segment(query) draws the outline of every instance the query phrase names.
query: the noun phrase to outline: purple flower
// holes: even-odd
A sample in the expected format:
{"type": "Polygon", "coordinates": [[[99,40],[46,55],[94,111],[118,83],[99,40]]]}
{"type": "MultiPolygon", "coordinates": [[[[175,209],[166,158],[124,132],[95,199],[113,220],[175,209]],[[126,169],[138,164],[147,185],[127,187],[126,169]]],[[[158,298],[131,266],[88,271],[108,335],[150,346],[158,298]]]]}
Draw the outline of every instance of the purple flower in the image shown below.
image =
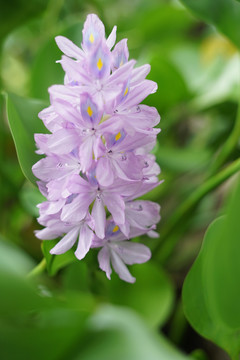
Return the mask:
{"type": "Polygon", "coordinates": [[[154,155],[150,153],[156,142],[156,137],[160,130],[154,127],[160,122],[160,116],[155,108],[140,104],[143,99],[157,89],[156,83],[145,79],[150,70],[149,64],[134,68],[136,61],[130,59],[126,38],[114,45],[116,40],[116,25],[106,40],[104,25],[95,14],[89,14],[84,25],[82,37],[82,49],[63,36],[56,37],[57,44],[64,54],[59,62],[65,72],[64,85],[53,85],[49,89],[51,103],[49,107],[41,111],[39,115],[49,132],[48,134],[35,134],[37,153],[45,156],[33,166],[32,171],[39,180],[38,187],[47,200],[38,205],[40,215],[38,220],[44,229],[36,231],[36,236],[45,241],[60,237],[61,239],[50,252],[55,255],[62,254],[73,247],[77,259],[82,259],[91,248],[100,247],[98,257],[100,269],[106,272],[108,279],[113,268],[124,281],[135,282],[126,265],[148,261],[151,255],[150,251],[145,245],[131,242],[130,238],[146,234],[152,237],[159,236],[155,231],[159,217],[160,206],[153,202],[136,199],[160,184],[158,177],[160,170],[154,155]]]}
{"type": "Polygon", "coordinates": [[[50,253],[55,255],[62,254],[69,250],[78,240],[78,244],[75,253],[76,257],[80,260],[85,257],[86,254],[89,250],[93,240],[94,234],[92,229],[94,226],[93,220],[88,213],[85,218],[75,223],[71,223],[67,224],[56,218],[50,218],[45,220],[45,225],[46,227],[42,230],[34,232],[39,239],[46,240],[55,239],[56,237],[63,236],[62,238],[55,247],[51,249],[50,253]],[[65,234],[63,237],[64,232],[65,234]]]}
{"type": "MultiPolygon", "coordinates": [[[[107,225],[106,230],[106,237],[102,241],[96,237],[94,238],[92,247],[102,247],[98,254],[98,258],[100,269],[104,270],[109,280],[112,272],[111,265],[114,269],[121,279],[127,282],[134,283],[136,279],[131,275],[126,265],[138,264],[146,262],[150,259],[151,255],[149,248],[142,244],[132,242],[128,241],[124,235],[121,232],[118,226],[114,222],[110,220],[107,225]]],[[[130,233],[131,237],[142,235],[145,231],[143,232],[136,228],[132,228],[130,233]]]]}

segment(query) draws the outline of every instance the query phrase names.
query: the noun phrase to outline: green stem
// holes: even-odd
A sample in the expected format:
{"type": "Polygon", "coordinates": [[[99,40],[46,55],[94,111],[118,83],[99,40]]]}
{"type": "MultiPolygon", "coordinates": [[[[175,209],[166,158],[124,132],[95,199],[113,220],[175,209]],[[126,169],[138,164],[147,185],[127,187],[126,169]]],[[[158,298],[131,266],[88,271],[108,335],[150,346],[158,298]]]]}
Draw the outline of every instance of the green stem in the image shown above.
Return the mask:
{"type": "Polygon", "coordinates": [[[233,151],[235,149],[240,137],[240,103],[239,103],[236,120],[235,123],[233,130],[221,149],[217,157],[214,162],[214,164],[210,171],[210,175],[213,175],[225,162],[229,157],[233,151]]]}
{"type": "Polygon", "coordinates": [[[239,354],[238,353],[236,354],[232,356],[231,355],[231,360],[239,360],[239,354]]]}
{"type": "Polygon", "coordinates": [[[44,257],[39,264],[35,267],[27,274],[27,278],[33,278],[39,275],[44,272],[44,271],[46,268],[46,260],[44,257]]]}
{"type": "MultiPolygon", "coordinates": [[[[164,255],[166,253],[166,247],[173,247],[178,240],[179,236],[171,236],[177,227],[184,219],[188,214],[194,210],[203,197],[213,190],[222,183],[240,170],[240,159],[238,159],[217,174],[211,177],[189,196],[175,212],[169,221],[166,225],[161,234],[160,240],[161,240],[153,250],[153,257],[157,258],[161,251],[164,255]],[[170,241],[173,244],[169,244],[170,241]]],[[[162,259],[163,261],[167,259],[162,259]]]]}

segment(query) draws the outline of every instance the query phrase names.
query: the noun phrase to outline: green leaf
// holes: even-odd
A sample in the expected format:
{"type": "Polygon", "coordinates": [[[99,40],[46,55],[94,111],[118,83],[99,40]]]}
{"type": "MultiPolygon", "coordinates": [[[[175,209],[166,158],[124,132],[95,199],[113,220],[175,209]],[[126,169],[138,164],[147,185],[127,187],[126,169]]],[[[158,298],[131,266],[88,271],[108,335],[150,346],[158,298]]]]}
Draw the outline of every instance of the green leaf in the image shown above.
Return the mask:
{"type": "Polygon", "coordinates": [[[199,349],[196,350],[191,353],[191,355],[192,357],[197,360],[209,360],[208,356],[206,354],[203,350],[199,349]]]}
{"type": "Polygon", "coordinates": [[[29,2],[22,0],[12,0],[11,3],[6,1],[1,4],[0,23],[1,21],[0,39],[8,34],[10,31],[26,22],[30,19],[39,15],[46,9],[48,3],[47,0],[36,0],[29,2]]]}
{"type": "Polygon", "coordinates": [[[78,355],[73,358],[76,360],[124,360],[172,360],[182,360],[191,359],[175,349],[173,345],[168,342],[163,336],[151,331],[137,314],[129,309],[106,305],[100,307],[96,313],[89,320],[89,335],[89,342],[79,351],[78,349],[78,355]]]}
{"type": "MultiPolygon", "coordinates": [[[[139,9],[140,2],[136,3],[134,17],[129,13],[130,16],[126,17],[119,17],[118,28],[120,32],[126,32],[126,30],[131,30],[131,36],[127,36],[128,38],[129,48],[133,50],[138,47],[142,49],[142,43],[146,43],[145,52],[151,43],[158,44],[161,48],[163,47],[166,51],[170,44],[170,46],[181,41],[185,33],[193,21],[192,17],[180,7],[172,3],[168,2],[156,1],[155,5],[148,3],[144,0],[142,2],[143,7],[139,9]]],[[[119,3],[120,7],[121,3],[119,3]]]]}
{"type": "Polygon", "coordinates": [[[72,291],[81,292],[90,292],[90,287],[91,281],[89,268],[91,267],[87,265],[85,261],[75,261],[67,267],[62,275],[62,280],[64,288],[65,289],[72,291]]]}
{"type": "Polygon", "coordinates": [[[19,162],[22,170],[24,174],[28,180],[35,184],[36,180],[33,174],[31,169],[34,163],[40,160],[40,156],[35,153],[36,149],[34,138],[34,133],[46,133],[47,131],[42,122],[38,117],[38,113],[47,105],[43,101],[32,99],[23,98],[13,94],[9,94],[6,96],[7,110],[7,114],[11,132],[13,137],[16,149],[19,162]]]}
{"type": "Polygon", "coordinates": [[[161,268],[150,262],[144,264],[132,266],[130,270],[134,277],[136,277],[136,282],[133,284],[129,284],[120,280],[117,275],[112,275],[112,279],[109,283],[109,298],[112,303],[129,307],[133,309],[143,316],[149,325],[156,327],[163,325],[172,310],[174,295],[173,287],[169,279],[161,268]]]}
{"type": "Polygon", "coordinates": [[[46,201],[45,197],[41,194],[39,190],[30,183],[26,182],[20,192],[19,197],[20,195],[20,200],[23,206],[27,212],[31,215],[35,217],[39,217],[39,211],[37,207],[38,204],[42,202],[46,201]]]}
{"type": "MultiPolygon", "coordinates": [[[[52,85],[55,84],[63,84],[64,76],[64,72],[60,64],[55,62],[61,59],[62,53],[58,47],[55,41],[54,37],[53,37],[43,45],[36,56],[34,64],[32,69],[31,80],[31,93],[33,97],[44,99],[48,100],[49,96],[47,89],[52,85]]],[[[75,43],[77,46],[81,46],[82,35],[82,31],[83,23],[78,21],[78,23],[70,26],[59,32],[57,35],[65,36],[75,43]]]]}
{"type": "Polygon", "coordinates": [[[1,253],[0,262],[0,270],[1,272],[4,268],[4,271],[12,272],[19,275],[26,275],[34,265],[34,261],[22,250],[18,248],[18,247],[11,243],[6,240],[5,241],[0,234],[0,255],[1,253]]]}
{"type": "Polygon", "coordinates": [[[182,3],[196,14],[200,18],[207,22],[216,26],[219,31],[225,35],[240,49],[240,33],[239,29],[240,9],[240,4],[235,1],[237,0],[220,0],[216,1],[208,0],[203,0],[199,1],[193,0],[181,0],[182,3]]]}
{"type": "MultiPolygon", "coordinates": [[[[188,87],[196,97],[190,102],[190,106],[199,111],[223,102],[226,101],[231,101],[238,102],[239,96],[239,77],[235,75],[238,73],[239,63],[238,53],[236,52],[227,56],[221,56],[216,53],[212,59],[207,61],[203,61],[204,54],[204,41],[201,48],[194,43],[194,45],[185,44],[174,48],[170,56],[172,61],[183,76],[188,87]]],[[[217,46],[220,38],[219,35],[216,35],[211,38],[211,47],[217,46]]],[[[205,42],[210,41],[208,37],[205,42]]]]}
{"type": "Polygon", "coordinates": [[[179,148],[171,146],[162,146],[160,145],[158,150],[155,154],[157,158],[158,163],[161,164],[162,169],[167,169],[176,172],[181,172],[179,173],[196,170],[199,171],[209,160],[211,156],[211,152],[206,149],[202,149],[195,147],[188,146],[188,148],[179,148]]]}
{"type": "Polygon", "coordinates": [[[154,94],[151,94],[144,102],[152,106],[161,107],[161,112],[165,111],[178,103],[187,99],[191,96],[186,86],[186,84],[182,76],[175,65],[168,59],[167,59],[165,53],[163,57],[162,52],[154,52],[151,61],[150,59],[151,69],[150,78],[160,84],[162,89],[164,88],[164,92],[160,90],[154,94]]]}
{"type": "Polygon", "coordinates": [[[239,259],[240,249],[240,224],[239,220],[240,206],[239,202],[240,194],[240,183],[229,205],[227,217],[218,219],[211,224],[206,233],[200,253],[189,273],[185,281],[183,289],[183,301],[186,315],[192,326],[203,336],[211,340],[228,352],[234,359],[240,351],[240,314],[239,309],[240,287],[239,283],[240,273],[240,263],[239,259]]]}
{"type": "Polygon", "coordinates": [[[6,359],[31,359],[34,353],[34,359],[38,360],[47,359],[45,360],[73,359],[70,355],[72,347],[75,347],[76,343],[80,345],[86,332],[86,322],[87,318],[96,304],[90,294],[84,295],[82,294],[74,297],[69,294],[65,294],[59,300],[54,293],[41,284],[37,287],[26,279],[26,270],[33,266],[31,259],[20,249],[0,239],[0,286],[1,290],[0,303],[0,350],[1,358],[6,359]]]}
{"type": "MultiPolygon", "coordinates": [[[[239,77],[235,75],[238,74],[239,66],[239,57],[237,53],[236,55],[230,58],[221,68],[221,73],[213,75],[209,73],[208,84],[204,84],[198,89],[199,95],[193,100],[191,105],[198,110],[201,110],[208,107],[212,106],[216,104],[220,104],[225,101],[229,100],[238,103],[239,99],[239,77]]],[[[215,70],[217,66],[215,62],[215,70]]]]}
{"type": "Polygon", "coordinates": [[[239,281],[240,275],[240,224],[239,220],[240,206],[239,202],[240,196],[240,184],[234,193],[229,206],[227,217],[221,220],[222,225],[219,225],[219,230],[217,235],[211,240],[209,248],[204,259],[204,263],[203,276],[207,276],[206,283],[207,295],[209,292],[209,296],[208,300],[211,311],[217,319],[219,319],[228,327],[238,334],[238,338],[236,342],[240,352],[240,340],[239,336],[240,332],[240,314],[239,309],[240,287],[239,281]]]}
{"type": "Polygon", "coordinates": [[[71,249],[65,253],[61,255],[52,255],[50,254],[50,250],[56,245],[59,240],[46,240],[42,242],[42,250],[47,263],[47,268],[49,275],[53,276],[62,268],[71,263],[78,261],[75,256],[74,253],[73,249],[71,249]]]}

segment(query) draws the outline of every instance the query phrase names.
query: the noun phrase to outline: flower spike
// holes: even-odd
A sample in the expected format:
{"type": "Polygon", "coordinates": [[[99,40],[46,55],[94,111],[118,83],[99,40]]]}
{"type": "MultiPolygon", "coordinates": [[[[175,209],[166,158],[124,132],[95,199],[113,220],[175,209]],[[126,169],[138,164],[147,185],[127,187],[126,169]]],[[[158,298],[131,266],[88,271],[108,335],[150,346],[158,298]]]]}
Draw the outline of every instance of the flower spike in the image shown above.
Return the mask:
{"type": "Polygon", "coordinates": [[[152,253],[145,245],[130,241],[131,238],[145,234],[153,238],[158,236],[155,230],[160,217],[160,206],[154,202],[136,199],[160,184],[158,177],[160,170],[154,155],[150,153],[156,142],[156,137],[160,130],[154,127],[160,122],[160,116],[155,108],[139,104],[143,99],[157,89],[157,83],[144,79],[150,70],[150,65],[135,67],[136,61],[130,59],[126,38],[116,44],[116,25],[106,40],[104,25],[95,14],[88,15],[83,28],[81,49],[64,36],[56,36],[56,43],[64,54],[60,62],[65,74],[63,85],[54,85],[49,88],[51,106],[40,112],[39,116],[50,133],[46,134],[35,134],[37,153],[45,156],[33,166],[32,171],[38,179],[39,189],[47,200],[38,205],[40,215],[38,221],[44,228],[35,232],[38,238],[44,241],[61,237],[50,253],[55,255],[62,254],[72,248],[77,259],[81,260],[93,248],[100,248],[98,255],[99,266],[110,279],[113,268],[122,280],[132,283],[136,281],[128,270],[127,265],[144,263],[150,259],[152,253]]]}

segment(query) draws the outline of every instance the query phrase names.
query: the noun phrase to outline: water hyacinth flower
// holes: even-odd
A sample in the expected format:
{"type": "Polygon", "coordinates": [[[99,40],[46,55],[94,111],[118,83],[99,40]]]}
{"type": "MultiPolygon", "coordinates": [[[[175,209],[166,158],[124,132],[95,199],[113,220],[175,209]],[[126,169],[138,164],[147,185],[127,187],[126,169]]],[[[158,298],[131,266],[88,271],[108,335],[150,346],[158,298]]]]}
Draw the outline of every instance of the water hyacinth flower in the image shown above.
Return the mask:
{"type": "Polygon", "coordinates": [[[135,67],[136,62],[130,59],[126,38],[116,44],[116,26],[106,40],[104,25],[96,15],[90,13],[85,21],[82,37],[82,49],[63,36],[56,37],[57,44],[64,54],[59,62],[65,72],[64,85],[52,85],[49,89],[51,105],[40,112],[39,116],[50,133],[46,134],[35,134],[37,153],[45,156],[33,166],[32,171],[39,180],[38,185],[41,192],[46,197],[46,201],[38,205],[40,215],[38,220],[44,229],[36,231],[36,236],[45,241],[61,237],[59,241],[50,252],[55,255],[62,254],[73,247],[78,260],[83,259],[91,248],[100,248],[98,255],[99,266],[106,274],[109,279],[113,268],[123,281],[134,282],[135,278],[130,273],[126,265],[146,262],[152,256],[150,251],[145,245],[130,241],[131,238],[145,234],[151,237],[157,237],[155,229],[160,217],[158,203],[136,199],[160,184],[158,177],[160,170],[154,155],[150,153],[156,142],[156,137],[160,130],[154,127],[160,122],[160,116],[155,108],[140,104],[143,99],[157,89],[156,83],[145,78],[151,69],[149,65],[135,67]]]}

